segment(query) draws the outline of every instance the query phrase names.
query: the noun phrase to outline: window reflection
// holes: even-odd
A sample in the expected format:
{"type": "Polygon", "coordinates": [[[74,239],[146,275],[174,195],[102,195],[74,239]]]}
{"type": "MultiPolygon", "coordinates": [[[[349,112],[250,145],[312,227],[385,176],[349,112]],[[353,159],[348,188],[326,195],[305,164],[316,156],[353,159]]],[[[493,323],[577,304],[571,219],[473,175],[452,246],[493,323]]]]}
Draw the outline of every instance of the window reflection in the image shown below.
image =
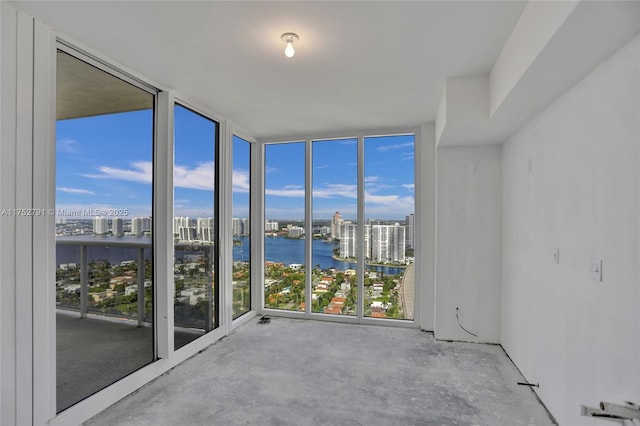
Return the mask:
{"type": "Polygon", "coordinates": [[[218,123],[177,104],[174,111],[174,219],[173,224],[174,246],[174,348],[179,348],[217,327],[217,253],[216,240],[217,236],[216,201],[216,157],[218,134],[218,123]]]}
{"type": "Polygon", "coordinates": [[[56,274],[57,412],[61,411],[122,378],[154,360],[153,302],[152,203],[154,96],[147,92],[59,50],[57,56],[56,191],[56,274]]]}

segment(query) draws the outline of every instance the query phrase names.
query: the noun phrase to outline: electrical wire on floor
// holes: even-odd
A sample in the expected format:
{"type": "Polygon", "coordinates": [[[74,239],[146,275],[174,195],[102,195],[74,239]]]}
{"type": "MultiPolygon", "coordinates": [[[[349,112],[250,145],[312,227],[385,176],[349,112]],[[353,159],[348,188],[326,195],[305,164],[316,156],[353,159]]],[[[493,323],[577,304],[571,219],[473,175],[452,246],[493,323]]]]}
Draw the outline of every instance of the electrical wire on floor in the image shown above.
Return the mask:
{"type": "Polygon", "coordinates": [[[459,315],[459,307],[456,307],[456,317],[459,327],[466,332],[471,335],[477,338],[478,336],[475,334],[469,331],[464,327],[462,325],[460,322],[459,315]]]}
{"type": "Polygon", "coordinates": [[[264,315],[259,319],[258,323],[261,324],[266,324],[270,323],[270,317],[266,316],[268,315],[264,315]]]}

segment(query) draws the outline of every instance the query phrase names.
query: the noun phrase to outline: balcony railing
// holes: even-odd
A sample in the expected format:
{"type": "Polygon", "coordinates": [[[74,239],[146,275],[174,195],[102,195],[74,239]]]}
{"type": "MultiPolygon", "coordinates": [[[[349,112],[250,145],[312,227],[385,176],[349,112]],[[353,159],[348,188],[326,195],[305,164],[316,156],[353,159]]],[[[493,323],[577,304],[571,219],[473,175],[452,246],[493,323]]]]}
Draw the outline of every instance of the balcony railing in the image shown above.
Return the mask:
{"type": "MultiPolygon", "coordinates": [[[[86,318],[89,313],[96,313],[134,320],[141,326],[152,321],[152,310],[149,304],[152,293],[143,289],[151,288],[151,239],[146,237],[57,237],[56,242],[59,257],[57,273],[63,275],[57,283],[61,286],[67,283],[66,291],[62,288],[58,289],[58,306],[64,309],[78,311],[82,318],[86,318]],[[132,299],[135,293],[135,309],[129,309],[129,303],[123,303],[122,299],[132,299]],[[119,277],[112,277],[114,268],[119,268],[123,275],[119,277]],[[63,253],[65,247],[77,247],[78,251],[69,248],[63,253]],[[100,277],[95,275],[97,270],[104,274],[100,277]],[[105,291],[92,291],[98,288],[105,291]],[[77,298],[72,292],[79,293],[77,298]],[[126,252],[117,252],[118,248],[126,252]],[[94,273],[93,279],[89,274],[94,273]]],[[[214,328],[213,309],[213,245],[188,242],[175,243],[175,252],[196,257],[201,268],[194,274],[199,283],[198,294],[191,297],[200,300],[200,304],[187,305],[176,311],[175,325],[181,327],[203,329],[208,332],[214,328]]],[[[180,307],[180,294],[176,293],[175,305],[180,307]]]]}
{"type": "MultiPolygon", "coordinates": [[[[151,319],[145,315],[145,291],[139,291],[145,288],[145,249],[151,249],[152,245],[150,239],[138,239],[141,241],[119,241],[116,239],[106,241],[102,238],[80,238],[56,238],[56,246],[74,246],[79,247],[79,262],[74,269],[79,270],[79,306],[73,306],[73,304],[62,305],[68,309],[78,309],[82,318],[86,318],[90,310],[89,301],[90,292],[89,277],[89,260],[88,256],[90,247],[103,248],[119,248],[134,249],[136,253],[135,266],[137,289],[136,288],[137,300],[137,315],[133,316],[123,311],[118,311],[98,310],[103,314],[110,314],[135,319],[137,319],[138,325],[142,326],[146,322],[151,319]]],[[[94,256],[99,260],[102,256],[94,256]]]]}

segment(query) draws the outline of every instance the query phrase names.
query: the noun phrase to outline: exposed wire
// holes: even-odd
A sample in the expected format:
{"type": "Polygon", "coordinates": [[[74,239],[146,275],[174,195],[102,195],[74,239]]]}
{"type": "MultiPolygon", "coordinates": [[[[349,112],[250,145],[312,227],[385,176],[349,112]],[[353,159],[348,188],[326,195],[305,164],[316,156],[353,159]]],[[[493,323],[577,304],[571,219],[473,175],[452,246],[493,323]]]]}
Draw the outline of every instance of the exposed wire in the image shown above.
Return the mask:
{"type": "Polygon", "coordinates": [[[477,338],[478,336],[475,334],[469,331],[465,328],[464,328],[460,322],[459,315],[459,307],[456,307],[456,317],[459,327],[466,332],[471,335],[477,338]]]}

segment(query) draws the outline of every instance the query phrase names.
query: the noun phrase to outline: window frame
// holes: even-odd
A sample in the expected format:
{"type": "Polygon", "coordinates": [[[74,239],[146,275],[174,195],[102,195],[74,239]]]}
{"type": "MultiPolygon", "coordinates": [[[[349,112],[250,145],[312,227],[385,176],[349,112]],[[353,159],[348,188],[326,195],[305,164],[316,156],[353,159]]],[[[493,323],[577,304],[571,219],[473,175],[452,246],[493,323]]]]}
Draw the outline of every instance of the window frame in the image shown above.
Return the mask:
{"type": "MultiPolygon", "coordinates": [[[[254,282],[256,277],[254,265],[256,257],[254,257],[254,248],[255,242],[253,237],[255,227],[254,222],[254,206],[255,204],[253,195],[254,189],[254,174],[253,165],[255,161],[254,157],[256,144],[255,139],[246,135],[243,130],[230,125],[230,158],[229,162],[230,166],[230,187],[231,197],[231,219],[233,216],[233,148],[234,143],[233,138],[237,137],[248,144],[249,152],[249,194],[248,198],[249,204],[249,223],[250,227],[249,236],[249,293],[249,310],[241,314],[237,317],[233,319],[233,294],[232,277],[230,278],[231,282],[231,318],[232,328],[239,326],[255,316],[257,303],[255,295],[256,292],[254,288],[256,285],[254,282]]],[[[233,264],[233,246],[232,244],[230,258],[233,264]]],[[[233,243],[233,234],[230,239],[233,243]]],[[[231,267],[231,274],[233,271],[233,267],[231,267]]]]}
{"type": "MultiPolygon", "coordinates": [[[[208,331],[204,330],[204,334],[193,341],[197,340],[221,327],[222,323],[221,308],[220,304],[221,300],[221,286],[219,282],[223,277],[219,274],[220,266],[220,212],[221,208],[220,201],[221,197],[220,192],[221,168],[219,162],[222,140],[222,123],[206,114],[201,112],[183,101],[174,98],[172,110],[174,114],[171,121],[173,128],[172,138],[173,142],[171,151],[172,153],[171,176],[173,177],[173,173],[175,164],[175,111],[176,107],[180,107],[206,120],[212,121],[215,125],[213,145],[214,163],[214,177],[213,210],[211,213],[214,220],[214,228],[216,239],[213,249],[213,271],[215,271],[214,289],[210,303],[213,303],[213,310],[214,324],[212,329],[208,331]]],[[[172,268],[175,263],[175,246],[173,230],[171,232],[171,250],[172,254],[171,261],[172,268]]],[[[174,204],[172,202],[171,209],[172,214],[169,218],[172,225],[175,217],[174,204]]],[[[170,288],[173,289],[175,285],[173,272],[172,271],[170,288]]],[[[173,199],[175,197],[175,186],[172,181],[171,190],[173,199]]],[[[179,351],[193,342],[192,341],[177,349],[176,350],[174,341],[174,351],[179,351]]],[[[173,334],[175,331],[175,321],[173,321],[171,327],[173,334]]],[[[171,300],[176,296],[172,291],[171,300]]],[[[175,303],[172,302],[172,311],[175,307],[175,303]]]]}
{"type": "MultiPolygon", "coordinates": [[[[420,224],[420,203],[419,194],[422,186],[418,174],[421,151],[419,147],[422,139],[420,128],[409,129],[388,129],[353,132],[318,134],[313,136],[259,139],[257,148],[260,152],[259,164],[256,171],[261,178],[259,188],[261,203],[258,208],[262,214],[260,225],[261,263],[260,279],[258,315],[266,314],[275,316],[310,319],[338,322],[416,328],[420,327],[421,297],[420,285],[414,285],[414,306],[413,319],[397,319],[364,317],[364,252],[358,249],[356,316],[324,314],[311,312],[311,303],[305,304],[305,312],[299,312],[265,308],[264,297],[264,195],[266,188],[264,184],[265,162],[265,150],[267,145],[305,142],[305,231],[308,235],[312,225],[313,199],[313,161],[312,154],[314,141],[320,142],[345,139],[357,139],[357,191],[358,195],[357,206],[357,235],[359,247],[364,247],[365,195],[365,182],[364,169],[365,153],[364,146],[366,138],[407,135],[413,135],[414,139],[414,218],[414,233],[419,236],[420,224]]],[[[312,238],[305,238],[305,264],[312,265],[312,238]]],[[[310,301],[312,295],[311,274],[305,274],[305,298],[310,301]]],[[[419,259],[421,254],[421,246],[417,237],[414,252],[415,259],[419,259]]],[[[419,270],[416,270],[415,277],[419,277],[419,270]]]]}

